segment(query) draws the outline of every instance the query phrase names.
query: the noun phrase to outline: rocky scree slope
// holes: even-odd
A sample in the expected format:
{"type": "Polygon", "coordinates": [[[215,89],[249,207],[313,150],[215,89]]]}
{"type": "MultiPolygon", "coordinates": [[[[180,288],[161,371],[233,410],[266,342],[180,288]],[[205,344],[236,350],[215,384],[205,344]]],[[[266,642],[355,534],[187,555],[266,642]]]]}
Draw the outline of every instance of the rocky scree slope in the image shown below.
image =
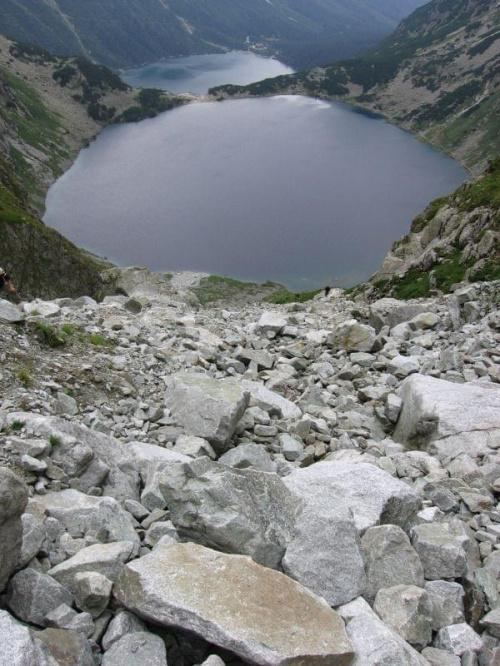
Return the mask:
{"type": "Polygon", "coordinates": [[[38,48],[20,45],[0,37],[0,255],[10,261],[8,268],[24,296],[75,296],[86,294],[99,295],[102,286],[99,275],[100,263],[79,250],[53,230],[47,228],[38,217],[47,189],[75,158],[81,148],[111,122],[135,120],[154,115],[186,100],[157,91],[133,91],[114,72],[80,58],[58,58],[38,48]]]}
{"type": "Polygon", "coordinates": [[[344,100],[386,117],[389,121],[415,133],[421,138],[441,148],[475,173],[480,173],[489,158],[495,157],[499,152],[499,91],[500,11],[496,0],[432,0],[403,21],[393,34],[367,55],[292,75],[278,77],[244,87],[224,86],[211,90],[215,94],[224,96],[292,93],[313,95],[328,99],[344,100]]]}
{"type": "Polygon", "coordinates": [[[395,242],[376,274],[371,279],[366,291],[371,299],[386,295],[402,298],[425,296],[437,290],[447,293],[460,281],[474,282],[500,279],[500,158],[491,162],[484,175],[472,182],[463,185],[453,195],[433,201],[424,212],[413,220],[409,234],[395,242]]]}
{"type": "Polygon", "coordinates": [[[139,3],[132,0],[108,0],[104,3],[97,0],[42,0],[28,5],[20,0],[0,0],[3,32],[16,40],[36,44],[56,53],[69,55],[80,54],[111,67],[133,66],[167,57],[217,52],[227,49],[255,49],[259,52],[277,54],[292,65],[304,67],[325,63],[339,57],[346,57],[372,45],[389,33],[401,19],[421,4],[423,0],[350,0],[310,0],[306,3],[289,0],[205,0],[201,4],[196,0],[144,0],[139,3]]]}
{"type": "Polygon", "coordinates": [[[162,666],[286,665],[493,666],[500,658],[499,536],[500,450],[500,281],[457,289],[452,295],[403,302],[385,298],[368,305],[348,299],[339,289],[308,302],[265,310],[250,303],[239,309],[193,308],[188,281],[176,281],[169,291],[155,279],[131,280],[127,270],[121,284],[136,284],[127,295],[107,296],[100,305],[90,298],[26,302],[20,309],[0,299],[0,567],[2,664],[137,666],[144,663],[162,666]]]}

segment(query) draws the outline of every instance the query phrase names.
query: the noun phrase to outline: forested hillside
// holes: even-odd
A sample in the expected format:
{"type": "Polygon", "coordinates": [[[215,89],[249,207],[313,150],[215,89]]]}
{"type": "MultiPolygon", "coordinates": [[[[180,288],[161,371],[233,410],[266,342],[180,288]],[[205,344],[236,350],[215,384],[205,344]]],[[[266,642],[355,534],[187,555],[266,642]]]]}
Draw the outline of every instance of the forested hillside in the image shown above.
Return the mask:
{"type": "Polygon", "coordinates": [[[310,0],[306,3],[301,0],[206,0],[171,0],[167,3],[160,0],[85,0],[43,0],[27,3],[22,0],[0,0],[3,33],[18,41],[38,44],[54,53],[83,55],[112,67],[132,66],[164,57],[219,51],[225,48],[238,49],[253,46],[260,52],[277,54],[291,64],[298,67],[317,65],[339,57],[346,57],[374,44],[393,29],[401,18],[421,4],[424,0],[310,0]]]}

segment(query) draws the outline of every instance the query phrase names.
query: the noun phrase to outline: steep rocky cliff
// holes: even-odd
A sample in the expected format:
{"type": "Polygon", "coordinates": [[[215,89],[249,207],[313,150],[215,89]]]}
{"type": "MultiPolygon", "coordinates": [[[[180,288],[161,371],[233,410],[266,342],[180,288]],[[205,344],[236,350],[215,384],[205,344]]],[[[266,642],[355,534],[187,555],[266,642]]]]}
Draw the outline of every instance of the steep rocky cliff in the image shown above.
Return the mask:
{"type": "Polygon", "coordinates": [[[454,284],[464,281],[500,280],[500,158],[492,161],[485,174],[474,181],[464,185],[450,196],[432,202],[426,210],[413,221],[409,234],[395,242],[380,268],[371,280],[370,294],[374,297],[387,294],[403,298],[423,296],[436,289],[447,293],[454,284]]]}
{"type": "Polygon", "coordinates": [[[494,157],[500,150],[500,74],[499,69],[500,47],[500,11],[496,0],[432,0],[403,21],[394,34],[368,55],[290,76],[284,76],[243,87],[225,86],[212,90],[217,95],[254,95],[288,93],[316,95],[324,98],[344,100],[386,117],[392,122],[413,132],[423,139],[443,149],[477,174],[481,172],[488,158],[494,157]]]}

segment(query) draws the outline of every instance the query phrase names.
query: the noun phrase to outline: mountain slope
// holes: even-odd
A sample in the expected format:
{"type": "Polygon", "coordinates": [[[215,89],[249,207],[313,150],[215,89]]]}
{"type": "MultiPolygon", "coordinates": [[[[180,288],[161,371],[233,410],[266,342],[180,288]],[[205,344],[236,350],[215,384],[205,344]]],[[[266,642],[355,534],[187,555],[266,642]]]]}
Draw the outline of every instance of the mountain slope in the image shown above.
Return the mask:
{"type": "Polygon", "coordinates": [[[81,54],[112,67],[136,65],[164,57],[216,51],[222,48],[246,48],[251,44],[258,44],[260,50],[278,54],[293,65],[303,67],[323,63],[338,57],[346,57],[374,44],[393,29],[400,19],[425,0],[307,0],[206,0],[202,3],[197,0],[144,0],[140,2],[133,0],[41,0],[27,4],[22,0],[0,0],[3,32],[18,41],[35,43],[53,52],[70,55],[81,54]]]}
{"type": "Polygon", "coordinates": [[[38,48],[20,46],[0,36],[0,265],[7,267],[24,296],[99,295],[101,288],[100,265],[53,230],[45,226],[37,216],[48,187],[71,163],[81,148],[110,122],[137,119],[155,114],[182,101],[158,91],[132,91],[114,72],[81,58],[58,58],[38,48]]]}
{"type": "Polygon", "coordinates": [[[383,115],[393,122],[416,133],[424,139],[442,148],[476,172],[480,172],[488,159],[499,152],[500,138],[500,11],[496,0],[434,0],[417,10],[400,25],[394,34],[366,56],[340,62],[294,75],[272,79],[245,87],[226,86],[211,91],[220,95],[255,95],[284,93],[299,93],[344,100],[383,115]]]}

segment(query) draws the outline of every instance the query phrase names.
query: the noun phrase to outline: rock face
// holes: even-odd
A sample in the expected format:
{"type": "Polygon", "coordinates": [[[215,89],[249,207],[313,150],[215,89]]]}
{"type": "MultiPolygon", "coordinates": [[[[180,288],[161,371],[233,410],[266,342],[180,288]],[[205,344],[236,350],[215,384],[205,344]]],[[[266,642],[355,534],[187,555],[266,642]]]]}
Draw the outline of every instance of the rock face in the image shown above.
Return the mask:
{"type": "Polygon", "coordinates": [[[11,303],[3,299],[0,299],[0,323],[5,323],[10,324],[19,323],[24,321],[25,317],[24,313],[17,307],[11,303]]]}
{"type": "Polygon", "coordinates": [[[127,515],[115,500],[109,497],[104,498],[92,497],[74,490],[69,489],[58,493],[51,493],[42,497],[41,501],[46,508],[49,515],[59,520],[73,537],[79,537],[91,532],[96,535],[98,540],[103,542],[122,541],[129,540],[133,542],[138,541],[138,537],[127,515]]]}
{"type": "Polygon", "coordinates": [[[427,311],[429,305],[422,303],[408,303],[392,298],[382,298],[371,304],[369,312],[369,319],[372,326],[379,332],[385,325],[391,329],[400,324],[411,320],[418,315],[427,311]]]}
{"type": "Polygon", "coordinates": [[[286,576],[256,564],[246,557],[224,555],[194,544],[180,544],[175,546],[159,547],[150,555],[127,565],[116,587],[115,594],[124,605],[146,619],[165,626],[172,626],[196,633],[213,643],[230,650],[243,659],[265,666],[320,664],[327,666],[348,666],[353,660],[354,655],[341,619],[326,603],[286,576]]]}
{"type": "Polygon", "coordinates": [[[472,451],[479,453],[495,442],[500,436],[500,387],[493,384],[458,384],[416,374],[408,378],[402,385],[401,392],[403,406],[394,436],[397,441],[416,447],[437,451],[443,455],[456,455],[461,452],[468,453],[472,451]]]}
{"type": "Polygon", "coordinates": [[[134,549],[132,542],[117,542],[109,544],[98,544],[82,549],[72,557],[56,566],[50,570],[50,575],[70,590],[74,589],[77,585],[77,574],[85,572],[97,572],[111,581],[116,581],[121,573],[124,564],[132,557],[134,549]]]}
{"type": "Polygon", "coordinates": [[[305,509],[297,519],[292,538],[282,562],[283,571],[326,600],[330,605],[335,606],[346,602],[363,593],[366,583],[366,578],[357,529],[350,515],[331,508],[327,510],[312,504],[305,509]]]}
{"type": "Polygon", "coordinates": [[[402,529],[392,525],[386,525],[368,529],[361,540],[365,561],[367,580],[367,586],[364,592],[364,596],[369,599],[374,599],[379,589],[391,587],[395,585],[414,585],[420,587],[424,584],[424,576],[422,564],[418,555],[411,545],[408,537],[402,529]]]}
{"type": "Polygon", "coordinates": [[[21,620],[40,626],[47,626],[47,616],[61,604],[72,605],[73,601],[71,593],[51,577],[31,569],[26,569],[16,574],[10,582],[7,591],[7,604],[11,611],[21,620]]]}
{"type": "Polygon", "coordinates": [[[353,464],[338,462],[322,462],[307,468],[298,470],[284,478],[285,485],[303,500],[330,506],[341,507],[347,512],[351,511],[357,529],[361,532],[380,524],[389,523],[405,528],[413,523],[421,502],[409,487],[375,466],[363,463],[353,464]]]}
{"type": "Polygon", "coordinates": [[[362,613],[353,618],[347,625],[347,633],[353,644],[356,656],[352,666],[411,666],[428,666],[428,661],[372,613],[362,613]]]}
{"type": "Polygon", "coordinates": [[[204,458],[185,465],[175,465],[165,474],[161,488],[170,510],[172,521],[181,535],[204,545],[217,548],[226,552],[250,555],[255,561],[266,566],[277,568],[291,539],[291,531],[295,521],[295,516],[300,508],[300,502],[286,487],[280,477],[251,469],[232,469],[204,458]]]}
{"type": "Polygon", "coordinates": [[[24,625],[17,621],[4,610],[0,610],[0,643],[1,647],[0,656],[0,666],[58,666],[58,662],[53,659],[50,654],[39,641],[33,638],[28,628],[24,625]]]}
{"type": "Polygon", "coordinates": [[[176,419],[184,428],[187,434],[207,439],[219,454],[228,448],[228,443],[235,430],[237,422],[242,416],[249,402],[249,393],[237,382],[231,379],[215,380],[200,374],[192,374],[186,373],[171,376],[168,381],[165,399],[167,407],[171,410],[176,419]]]}
{"type": "Polygon", "coordinates": [[[370,352],[375,341],[376,334],[374,329],[369,326],[361,324],[355,320],[349,320],[337,328],[327,341],[333,347],[343,349],[350,352],[370,352]]]}
{"type": "Polygon", "coordinates": [[[167,666],[166,651],[165,644],[161,638],[150,633],[141,632],[137,632],[123,637],[112,645],[105,655],[102,662],[102,666],[142,666],[147,664],[147,666],[167,666]]]}
{"type": "Polygon", "coordinates": [[[6,468],[0,466],[0,592],[3,590],[11,574],[15,569],[21,555],[23,527],[21,517],[28,500],[28,493],[27,488],[22,481],[6,468]]]}

